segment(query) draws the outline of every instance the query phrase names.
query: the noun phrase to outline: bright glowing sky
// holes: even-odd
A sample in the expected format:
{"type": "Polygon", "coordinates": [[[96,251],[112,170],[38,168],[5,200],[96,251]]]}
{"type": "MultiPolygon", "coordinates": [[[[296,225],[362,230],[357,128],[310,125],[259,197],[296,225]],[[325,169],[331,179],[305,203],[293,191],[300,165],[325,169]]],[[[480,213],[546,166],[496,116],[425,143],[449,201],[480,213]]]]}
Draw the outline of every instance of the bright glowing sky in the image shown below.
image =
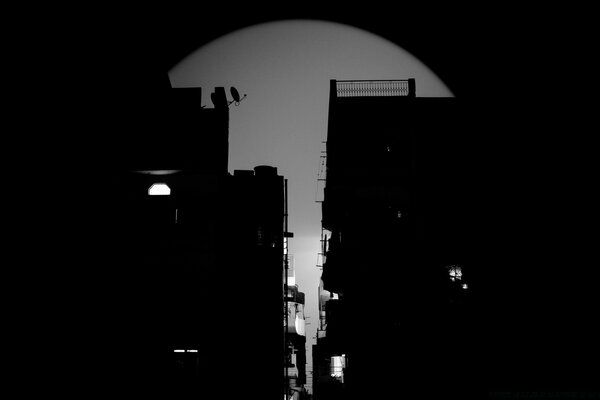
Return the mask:
{"type": "Polygon", "coordinates": [[[322,141],[326,140],[330,79],[399,79],[416,78],[417,97],[453,97],[452,93],[437,76],[416,58],[393,43],[371,33],[349,26],[323,21],[289,20],[262,24],[236,31],[207,44],[184,59],[168,73],[173,87],[203,87],[203,104],[211,108],[210,94],[215,86],[224,86],[229,96],[229,86],[235,86],[241,95],[248,94],[238,107],[230,106],[230,145],[229,172],[239,169],[251,169],[258,165],[276,166],[280,175],[288,179],[289,209],[289,229],[296,235],[290,242],[290,254],[294,254],[297,285],[306,295],[306,315],[310,317],[307,329],[307,351],[310,351],[318,320],[317,299],[320,271],[316,266],[319,249],[321,210],[316,200],[317,178],[321,152],[324,148],[322,141]]]}

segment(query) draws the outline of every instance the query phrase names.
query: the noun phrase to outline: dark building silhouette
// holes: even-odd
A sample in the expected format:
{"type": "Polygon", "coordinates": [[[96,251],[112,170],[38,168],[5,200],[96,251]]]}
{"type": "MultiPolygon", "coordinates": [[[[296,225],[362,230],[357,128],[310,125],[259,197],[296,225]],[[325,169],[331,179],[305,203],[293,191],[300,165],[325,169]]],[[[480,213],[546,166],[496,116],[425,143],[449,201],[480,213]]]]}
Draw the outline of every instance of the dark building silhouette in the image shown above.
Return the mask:
{"type": "Polygon", "coordinates": [[[223,87],[218,87],[210,95],[212,106],[202,105],[202,88],[197,87],[185,88],[173,88],[169,87],[159,91],[160,95],[148,96],[146,107],[131,108],[142,115],[138,115],[139,125],[129,132],[129,153],[124,156],[122,162],[122,169],[148,171],[157,170],[194,172],[222,176],[227,174],[229,113],[226,95],[223,87]]]}
{"type": "Polygon", "coordinates": [[[287,311],[286,320],[286,358],[285,373],[287,392],[287,398],[296,400],[304,398],[308,395],[304,385],[307,383],[306,374],[306,342],[305,319],[305,294],[299,291],[299,287],[295,282],[295,274],[293,264],[288,266],[288,272],[286,304],[287,311]]]}
{"type": "Polygon", "coordinates": [[[344,383],[344,365],[346,358],[342,348],[335,342],[335,337],[331,340],[332,334],[335,329],[335,323],[337,319],[335,313],[339,299],[339,295],[328,291],[323,288],[323,282],[321,281],[318,289],[319,325],[317,331],[317,344],[314,344],[312,353],[313,363],[313,394],[315,398],[322,398],[326,399],[339,398],[344,398],[347,394],[344,383]],[[328,321],[332,321],[332,325],[328,326],[328,321]]]}
{"type": "Polygon", "coordinates": [[[322,324],[314,354],[315,386],[315,398],[398,398],[417,395],[436,397],[465,392],[473,363],[469,340],[471,317],[469,313],[470,278],[474,273],[471,249],[472,221],[469,212],[469,168],[466,142],[470,131],[459,102],[454,98],[416,98],[414,80],[398,81],[331,81],[330,88],[329,118],[327,138],[327,173],[322,208],[323,240],[325,259],[322,276],[323,286],[321,293],[330,294],[331,299],[320,299],[326,324],[322,324]],[[342,366],[343,373],[335,373],[336,363],[342,366]],[[332,370],[329,379],[323,368],[332,370]]]}
{"type": "MultiPolygon", "coordinates": [[[[479,120],[474,142],[466,147],[480,159],[470,165],[479,177],[470,193],[470,204],[479,225],[471,254],[483,253],[470,273],[471,295],[485,295],[476,345],[486,364],[480,364],[491,390],[533,390],[537,389],[598,390],[597,278],[593,216],[597,206],[594,195],[596,149],[589,125],[583,122],[588,97],[571,93],[590,85],[580,83],[585,56],[585,28],[571,30],[557,29],[554,18],[539,18],[539,9],[490,8],[485,18],[475,18],[466,8],[450,4],[441,12],[403,12],[407,15],[426,15],[432,29],[423,29],[423,18],[403,18],[400,24],[397,13],[380,13],[373,19],[351,8],[334,7],[311,15],[353,25],[391,40],[416,56],[442,79],[462,103],[469,98],[467,121],[479,120]],[[479,269],[486,271],[485,294],[474,281],[479,269]]],[[[40,171],[21,174],[23,186],[32,188],[29,200],[23,204],[24,196],[14,197],[23,209],[9,209],[26,230],[16,239],[26,238],[20,253],[26,257],[23,287],[13,299],[19,303],[29,297],[31,269],[34,265],[44,293],[30,308],[49,310],[42,318],[20,311],[25,321],[37,321],[30,331],[33,338],[17,348],[32,347],[34,369],[43,375],[58,368],[58,359],[85,378],[96,368],[96,385],[80,385],[93,393],[110,386],[110,398],[128,388],[152,392],[157,363],[148,346],[159,325],[141,300],[156,295],[131,270],[121,252],[109,250],[124,236],[125,249],[132,239],[122,231],[122,201],[106,206],[116,196],[112,191],[99,195],[107,183],[106,173],[123,154],[123,163],[139,157],[148,136],[160,137],[169,124],[155,123],[164,111],[144,98],[156,76],[166,71],[198,47],[240,27],[291,16],[282,8],[270,7],[269,14],[236,12],[198,25],[198,12],[184,12],[172,19],[163,8],[154,8],[155,18],[141,18],[139,8],[123,13],[119,11],[94,9],[94,19],[71,19],[77,26],[64,32],[82,42],[57,56],[52,45],[49,60],[72,59],[73,63],[54,63],[57,74],[48,74],[44,84],[52,84],[62,99],[42,100],[43,108],[53,105],[51,118],[24,118],[39,121],[39,135],[20,135],[25,149],[39,149],[40,171]],[[66,332],[60,332],[60,346],[49,342],[40,361],[40,335],[59,325],[56,314],[69,309],[66,332]],[[56,114],[76,123],[48,129],[56,114]],[[23,219],[35,209],[52,220],[23,219]],[[50,178],[49,191],[41,191],[42,176],[50,178]],[[115,383],[115,370],[121,370],[124,385],[115,383]],[[47,168],[57,160],[64,161],[64,168],[47,168]],[[39,238],[36,249],[28,245],[31,236],[39,238]],[[75,96],[64,96],[69,87],[77,88],[75,96]],[[62,207],[42,207],[53,199],[62,207]],[[59,349],[52,357],[48,353],[53,345],[59,349]],[[74,220],[71,229],[65,229],[70,216],[74,220]]],[[[74,379],[60,371],[52,381],[65,380],[64,388],[74,388],[74,379]]],[[[28,151],[19,163],[22,168],[39,156],[28,151]]],[[[557,16],[564,16],[564,7],[556,7],[557,16]]],[[[223,11],[230,10],[230,3],[223,3],[223,11]]]]}
{"type": "Polygon", "coordinates": [[[252,392],[266,399],[280,399],[283,393],[284,331],[282,326],[284,283],[283,243],[284,227],[284,180],[275,167],[258,166],[251,170],[236,170],[232,175],[227,172],[228,137],[228,105],[223,88],[216,88],[211,97],[215,108],[202,107],[200,88],[168,89],[162,104],[157,105],[165,117],[163,137],[157,136],[140,144],[139,154],[131,160],[116,178],[117,183],[114,195],[119,197],[122,209],[117,228],[123,239],[121,265],[128,277],[135,277],[130,293],[137,297],[126,302],[135,306],[130,315],[138,321],[130,347],[145,346],[143,359],[129,360],[130,368],[146,370],[140,380],[146,389],[168,398],[238,398],[252,392]]]}

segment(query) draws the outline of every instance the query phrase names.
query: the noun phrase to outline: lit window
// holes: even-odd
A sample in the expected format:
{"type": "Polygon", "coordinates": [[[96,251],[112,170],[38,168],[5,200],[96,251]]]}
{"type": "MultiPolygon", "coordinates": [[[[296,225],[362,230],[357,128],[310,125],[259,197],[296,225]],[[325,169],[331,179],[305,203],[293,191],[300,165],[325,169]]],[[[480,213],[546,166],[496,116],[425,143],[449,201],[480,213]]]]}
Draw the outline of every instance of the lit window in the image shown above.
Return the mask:
{"type": "Polygon", "coordinates": [[[164,183],[154,183],[148,190],[148,194],[152,196],[161,195],[170,195],[171,193],[171,189],[164,183]]]}
{"type": "Polygon", "coordinates": [[[335,377],[343,377],[343,372],[344,362],[343,357],[337,356],[332,356],[330,360],[330,376],[335,377]]]}
{"type": "Polygon", "coordinates": [[[448,271],[450,276],[451,281],[460,281],[462,278],[462,272],[461,267],[454,265],[448,267],[448,271]]]}

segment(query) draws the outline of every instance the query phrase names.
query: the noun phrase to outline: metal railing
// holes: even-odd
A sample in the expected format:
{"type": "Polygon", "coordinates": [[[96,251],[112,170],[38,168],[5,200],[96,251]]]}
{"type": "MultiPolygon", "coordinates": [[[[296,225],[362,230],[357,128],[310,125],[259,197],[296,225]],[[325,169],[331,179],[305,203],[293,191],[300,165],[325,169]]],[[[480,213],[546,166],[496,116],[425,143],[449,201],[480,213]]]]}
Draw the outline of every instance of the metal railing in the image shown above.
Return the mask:
{"type": "Polygon", "coordinates": [[[405,80],[363,80],[341,81],[336,81],[336,91],[337,97],[414,97],[415,93],[415,86],[414,79],[409,79],[405,80]]]}

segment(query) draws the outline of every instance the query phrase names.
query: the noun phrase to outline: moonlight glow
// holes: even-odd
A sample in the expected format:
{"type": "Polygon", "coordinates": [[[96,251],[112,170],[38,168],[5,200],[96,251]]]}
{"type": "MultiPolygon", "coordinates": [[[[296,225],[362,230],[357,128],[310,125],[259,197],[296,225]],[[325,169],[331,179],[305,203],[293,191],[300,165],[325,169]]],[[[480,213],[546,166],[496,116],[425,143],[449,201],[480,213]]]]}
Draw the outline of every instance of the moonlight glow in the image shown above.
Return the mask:
{"type": "MultiPolygon", "coordinates": [[[[314,321],[318,320],[317,291],[321,271],[316,267],[320,244],[321,204],[316,203],[317,177],[323,142],[326,138],[330,79],[345,80],[375,79],[379,80],[415,78],[416,82],[416,95],[420,97],[453,97],[452,93],[434,73],[416,58],[393,43],[371,33],[349,26],[324,21],[290,20],[257,25],[236,31],[207,44],[185,58],[168,73],[173,87],[203,87],[203,105],[211,106],[209,95],[217,85],[225,87],[228,93],[231,86],[248,96],[237,107],[234,103],[230,108],[229,153],[229,172],[238,169],[251,169],[258,165],[270,165],[278,168],[278,173],[289,180],[289,229],[295,234],[288,250],[295,258],[297,284],[306,295],[306,312],[314,321]]],[[[310,342],[315,334],[316,324],[307,333],[310,342]]]]}

